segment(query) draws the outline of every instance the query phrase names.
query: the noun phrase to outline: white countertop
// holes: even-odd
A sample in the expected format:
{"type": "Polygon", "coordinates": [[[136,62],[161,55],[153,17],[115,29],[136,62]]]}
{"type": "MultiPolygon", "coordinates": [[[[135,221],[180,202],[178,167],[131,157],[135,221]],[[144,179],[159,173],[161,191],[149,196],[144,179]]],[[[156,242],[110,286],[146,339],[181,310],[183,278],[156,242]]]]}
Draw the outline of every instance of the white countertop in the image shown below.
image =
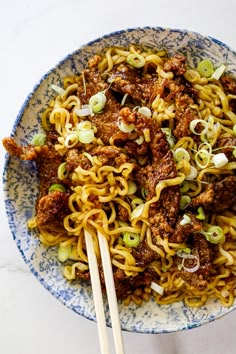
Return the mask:
{"type": "MultiPolygon", "coordinates": [[[[125,28],[149,25],[188,29],[217,38],[236,49],[235,23],[236,9],[236,1],[197,0],[161,0],[120,0],[116,2],[111,0],[6,0],[0,0],[0,105],[1,139],[10,134],[15,117],[27,95],[41,76],[68,53],[73,51],[83,44],[106,33],[125,28]]],[[[67,353],[92,354],[100,353],[96,324],[77,315],[68,309],[50,295],[38,282],[25,265],[12,238],[8,225],[3,201],[2,185],[0,199],[1,219],[0,252],[0,354],[63,354],[67,353]]],[[[235,336],[236,330],[236,313],[234,312],[221,319],[196,329],[179,333],[156,335],[135,334],[123,332],[126,354],[223,354],[232,354],[236,352],[235,336]]],[[[1,147],[0,152],[2,174],[5,151],[1,147]]],[[[109,328],[109,336],[113,346],[112,333],[109,328]]]]}

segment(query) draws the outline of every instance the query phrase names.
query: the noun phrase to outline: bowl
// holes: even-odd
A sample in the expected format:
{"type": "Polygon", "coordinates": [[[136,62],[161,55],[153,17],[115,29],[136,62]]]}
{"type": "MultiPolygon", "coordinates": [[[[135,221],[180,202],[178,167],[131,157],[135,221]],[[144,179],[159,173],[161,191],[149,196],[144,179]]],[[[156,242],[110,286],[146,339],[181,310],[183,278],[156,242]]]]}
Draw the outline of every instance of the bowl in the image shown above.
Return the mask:
{"type": "MultiPolygon", "coordinates": [[[[117,45],[125,46],[131,43],[167,50],[170,55],[178,52],[184,54],[191,65],[195,66],[199,59],[210,58],[214,63],[219,64],[227,62],[227,70],[236,76],[236,53],[225,44],[213,38],[185,30],[156,27],[157,28],[146,27],[123,30],[105,35],[83,46],[74,52],[68,55],[53,68],[45,74],[26,99],[17,117],[12,130],[12,135],[18,143],[25,145],[31,140],[32,136],[40,130],[40,115],[52,98],[52,92],[48,87],[53,83],[59,86],[64,76],[74,74],[81,71],[87,64],[88,59],[93,55],[99,52],[104,48],[117,45]]],[[[92,296],[91,287],[82,285],[78,282],[69,282],[63,276],[60,262],[57,260],[55,247],[47,248],[41,244],[35,232],[28,229],[26,225],[28,219],[32,216],[33,208],[38,191],[35,165],[29,161],[23,162],[7,155],[3,177],[6,211],[10,228],[15,242],[26,264],[42,285],[56,298],[76,313],[88,319],[95,321],[95,311],[92,296]]],[[[236,308],[236,300],[231,307],[223,307],[218,300],[208,300],[206,304],[199,308],[190,308],[179,302],[161,307],[152,300],[140,306],[131,303],[128,307],[119,304],[121,326],[123,330],[140,333],[166,333],[194,328],[224,316],[236,308]]],[[[106,317],[107,325],[111,326],[108,308],[106,304],[106,317]]]]}

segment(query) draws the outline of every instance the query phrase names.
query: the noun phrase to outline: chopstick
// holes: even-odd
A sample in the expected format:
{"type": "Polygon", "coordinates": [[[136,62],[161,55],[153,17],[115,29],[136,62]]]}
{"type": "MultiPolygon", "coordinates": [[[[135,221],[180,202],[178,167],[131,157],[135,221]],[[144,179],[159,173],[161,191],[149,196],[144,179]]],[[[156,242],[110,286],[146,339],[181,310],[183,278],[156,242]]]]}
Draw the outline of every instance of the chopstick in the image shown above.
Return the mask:
{"type": "MultiPolygon", "coordinates": [[[[98,237],[99,245],[102,261],[105,282],[112,326],[114,340],[116,352],[118,354],[124,354],[124,348],[119,316],[117,300],[114,283],[112,268],[108,246],[108,244],[105,236],[98,232],[98,237]]],[[[97,260],[93,244],[93,239],[91,234],[86,230],[84,230],[87,251],[90,273],[96,316],[97,320],[98,330],[101,352],[103,354],[109,354],[109,347],[106,324],[100,280],[98,268],[97,260]]]]}

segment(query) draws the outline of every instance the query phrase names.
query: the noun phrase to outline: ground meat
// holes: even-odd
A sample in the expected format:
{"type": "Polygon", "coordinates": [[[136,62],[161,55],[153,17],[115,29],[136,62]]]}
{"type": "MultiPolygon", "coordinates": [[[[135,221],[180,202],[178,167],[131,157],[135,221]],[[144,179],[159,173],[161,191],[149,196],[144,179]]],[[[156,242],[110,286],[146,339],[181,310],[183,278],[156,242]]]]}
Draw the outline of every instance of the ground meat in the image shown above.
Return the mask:
{"type": "Polygon", "coordinates": [[[79,166],[84,169],[86,170],[92,167],[91,163],[87,157],[82,153],[80,153],[78,149],[74,148],[68,151],[66,157],[66,167],[69,172],[73,171],[79,166]]]}
{"type": "Polygon", "coordinates": [[[31,160],[36,162],[39,178],[39,199],[43,196],[48,193],[48,189],[51,184],[60,183],[58,176],[58,168],[62,161],[62,157],[58,155],[54,148],[46,145],[44,146],[31,146],[33,145],[22,146],[18,145],[12,138],[4,138],[3,141],[3,145],[10,155],[15,156],[23,160],[31,160]]]}
{"type": "Polygon", "coordinates": [[[195,207],[201,206],[206,207],[213,203],[214,197],[215,196],[214,187],[213,183],[209,183],[211,184],[208,184],[203,192],[202,192],[197,196],[193,198],[192,197],[191,205],[193,205],[195,207]]]}
{"type": "Polygon", "coordinates": [[[173,131],[174,136],[178,138],[178,139],[185,136],[189,136],[191,133],[189,126],[191,121],[198,118],[196,111],[195,111],[190,107],[194,102],[192,98],[186,94],[178,94],[175,101],[176,105],[175,124],[175,128],[173,131]]]}
{"type": "Polygon", "coordinates": [[[236,80],[233,78],[227,75],[224,75],[220,80],[223,86],[224,90],[227,94],[231,94],[236,95],[236,80]]]}
{"type": "MultiPolygon", "coordinates": [[[[199,269],[195,272],[191,273],[192,272],[183,271],[185,270],[180,271],[180,276],[188,283],[199,290],[203,290],[207,285],[207,280],[209,276],[212,269],[212,252],[204,236],[200,234],[194,234],[193,237],[193,250],[199,257],[200,265],[199,269]]],[[[185,261],[185,266],[188,266],[187,261],[185,261]]],[[[183,260],[180,260],[180,264],[181,262],[183,260]]]]}
{"type": "Polygon", "coordinates": [[[236,176],[227,176],[221,181],[213,183],[207,186],[205,190],[196,197],[192,199],[192,205],[195,207],[201,205],[209,211],[219,213],[231,208],[236,211],[236,176]]]}
{"type": "Polygon", "coordinates": [[[178,54],[175,55],[169,59],[167,61],[164,65],[164,71],[168,72],[170,71],[174,72],[175,75],[183,75],[186,71],[186,60],[185,56],[178,54]]]}
{"type": "Polygon", "coordinates": [[[99,146],[95,148],[90,152],[92,156],[97,156],[100,161],[101,161],[103,165],[108,165],[118,167],[122,164],[127,162],[131,162],[127,155],[123,152],[121,148],[114,146],[99,146]]]}
{"type": "Polygon", "coordinates": [[[117,207],[117,219],[125,222],[129,222],[129,213],[126,208],[125,209],[122,205],[118,204],[117,207]]]}
{"type": "Polygon", "coordinates": [[[139,169],[135,177],[138,182],[138,184],[142,186],[146,192],[147,196],[147,200],[151,199],[155,194],[155,189],[158,182],[165,179],[176,178],[177,174],[176,168],[172,153],[171,151],[168,151],[166,155],[158,162],[160,163],[155,163],[145,166],[147,167],[141,168],[139,169]]]}
{"type": "Polygon", "coordinates": [[[133,277],[127,277],[123,271],[117,268],[113,270],[114,280],[117,297],[119,299],[124,299],[130,294],[137,288],[141,288],[150,287],[152,280],[152,273],[150,270],[146,270],[142,273],[139,273],[137,276],[133,277]]]}
{"type": "Polygon", "coordinates": [[[220,148],[225,147],[219,151],[227,156],[227,157],[229,161],[235,161],[236,159],[236,158],[233,154],[233,152],[236,147],[236,137],[225,137],[217,140],[216,148],[220,148]]]}
{"type": "Polygon", "coordinates": [[[114,67],[110,74],[109,81],[112,82],[111,90],[123,94],[128,94],[134,101],[144,102],[142,103],[149,102],[152,96],[155,85],[157,79],[156,75],[152,75],[147,73],[145,74],[138,71],[133,67],[121,64],[114,67]]]}
{"type": "Polygon", "coordinates": [[[191,221],[192,222],[184,225],[179,224],[181,223],[182,217],[179,219],[175,227],[174,231],[169,238],[169,240],[170,242],[179,243],[186,241],[186,240],[190,235],[199,231],[202,229],[202,223],[193,215],[189,213],[185,213],[190,217],[191,221]]]}
{"type": "Polygon", "coordinates": [[[132,249],[132,254],[135,258],[136,262],[136,266],[140,266],[141,267],[146,266],[156,259],[159,258],[159,255],[149,247],[145,241],[141,242],[140,243],[137,247],[132,249]]]}
{"type": "Polygon", "coordinates": [[[171,226],[168,222],[165,212],[161,209],[156,209],[156,210],[153,207],[153,211],[155,210],[155,214],[156,215],[150,216],[149,217],[150,227],[152,234],[152,240],[154,244],[156,244],[159,237],[163,237],[161,238],[170,236],[173,232],[173,228],[171,226]]]}
{"type": "Polygon", "coordinates": [[[38,226],[41,226],[50,223],[53,225],[57,226],[58,224],[63,223],[63,220],[65,216],[69,214],[69,210],[68,205],[69,194],[59,191],[53,191],[42,197],[39,201],[37,205],[37,222],[38,226]]]}

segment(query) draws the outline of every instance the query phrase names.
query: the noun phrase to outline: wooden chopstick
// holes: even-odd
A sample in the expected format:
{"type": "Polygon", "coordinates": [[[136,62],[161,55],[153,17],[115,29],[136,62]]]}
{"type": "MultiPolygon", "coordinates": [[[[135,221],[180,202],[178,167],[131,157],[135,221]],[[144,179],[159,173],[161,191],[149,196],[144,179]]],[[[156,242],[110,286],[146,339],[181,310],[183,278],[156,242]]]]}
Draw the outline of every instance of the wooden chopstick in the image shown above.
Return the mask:
{"type": "MultiPolygon", "coordinates": [[[[100,250],[102,261],[105,282],[109,306],[116,352],[118,354],[124,354],[124,348],[121,329],[118,308],[117,299],[115,290],[114,281],[110,256],[108,245],[106,238],[98,231],[98,237],[100,250]]],[[[92,235],[88,231],[84,230],[87,251],[89,264],[92,287],[94,301],[98,327],[98,331],[101,350],[101,354],[105,354],[109,353],[109,347],[108,340],[102,295],[100,279],[98,269],[97,259],[94,251],[92,235]]]]}
{"type": "Polygon", "coordinates": [[[104,236],[98,231],[98,237],[101,255],[105,280],[106,289],[108,300],[113,331],[113,335],[116,351],[117,354],[124,354],[124,347],[121,329],[120,322],[118,307],[113,274],[108,245],[106,237],[104,236]]]}
{"type": "Polygon", "coordinates": [[[100,279],[98,269],[97,259],[94,251],[92,235],[88,231],[84,230],[87,252],[89,265],[92,288],[94,302],[97,321],[98,332],[100,344],[101,352],[103,354],[109,354],[109,345],[106,324],[104,309],[102,295],[100,279]]]}

